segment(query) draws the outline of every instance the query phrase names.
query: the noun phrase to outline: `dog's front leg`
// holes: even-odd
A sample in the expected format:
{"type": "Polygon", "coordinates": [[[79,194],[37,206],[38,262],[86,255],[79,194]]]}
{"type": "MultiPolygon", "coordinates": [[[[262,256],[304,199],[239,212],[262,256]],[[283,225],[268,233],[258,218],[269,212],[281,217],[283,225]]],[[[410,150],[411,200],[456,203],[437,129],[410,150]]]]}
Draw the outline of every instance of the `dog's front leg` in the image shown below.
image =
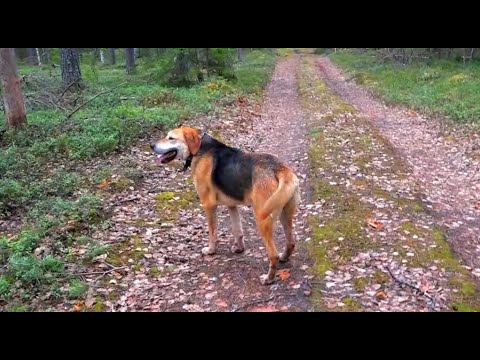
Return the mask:
{"type": "Polygon", "coordinates": [[[231,253],[241,254],[244,250],[243,229],[242,227],[240,215],[237,207],[235,206],[233,207],[228,207],[228,209],[232,226],[233,238],[230,242],[231,253]]]}
{"type": "Polygon", "coordinates": [[[216,205],[214,206],[203,207],[206,213],[208,225],[209,235],[209,246],[202,249],[202,255],[211,255],[216,253],[217,241],[217,233],[216,229],[217,225],[216,212],[216,205]]]}

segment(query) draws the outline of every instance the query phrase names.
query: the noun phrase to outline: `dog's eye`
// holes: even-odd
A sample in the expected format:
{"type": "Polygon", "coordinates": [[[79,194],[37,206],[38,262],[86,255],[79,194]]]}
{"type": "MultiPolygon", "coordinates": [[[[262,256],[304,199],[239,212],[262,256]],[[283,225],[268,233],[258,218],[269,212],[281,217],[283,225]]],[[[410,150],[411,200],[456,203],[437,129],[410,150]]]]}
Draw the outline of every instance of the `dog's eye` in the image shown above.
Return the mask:
{"type": "Polygon", "coordinates": [[[174,138],[170,136],[169,138],[168,136],[168,140],[174,140],[174,138]]]}

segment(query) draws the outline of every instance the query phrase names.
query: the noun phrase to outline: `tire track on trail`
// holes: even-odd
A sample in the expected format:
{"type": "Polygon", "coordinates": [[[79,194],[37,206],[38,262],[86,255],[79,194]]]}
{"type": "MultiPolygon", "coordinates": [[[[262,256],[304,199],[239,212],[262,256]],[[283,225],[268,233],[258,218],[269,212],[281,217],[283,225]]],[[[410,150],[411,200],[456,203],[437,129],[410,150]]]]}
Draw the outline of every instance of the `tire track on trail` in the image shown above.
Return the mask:
{"type": "MultiPolygon", "coordinates": [[[[339,73],[324,57],[310,56],[305,58],[300,78],[301,99],[310,129],[312,171],[314,198],[324,204],[322,216],[312,219],[312,254],[317,262],[317,272],[325,282],[321,289],[321,304],[328,309],[358,311],[478,311],[480,307],[479,292],[469,268],[463,265],[451,251],[443,230],[438,224],[437,217],[432,213],[430,204],[420,191],[415,170],[406,160],[403,153],[416,150],[413,143],[408,150],[402,147],[390,137],[391,133],[372,118],[368,108],[364,110],[360,93],[349,93],[344,78],[337,77],[339,73]]],[[[393,128],[397,114],[394,110],[389,122],[393,128]]],[[[382,106],[383,116],[390,116],[389,109],[382,106]]]]}
{"type": "Polygon", "coordinates": [[[371,119],[412,168],[412,174],[425,195],[424,200],[435,213],[436,220],[447,230],[448,241],[465,262],[473,276],[480,280],[480,137],[474,133],[465,137],[458,133],[442,134],[439,120],[423,116],[407,108],[399,106],[388,106],[370,94],[364,88],[346,80],[344,74],[325,57],[318,57],[317,64],[322,76],[332,89],[347,101],[371,119]]]}

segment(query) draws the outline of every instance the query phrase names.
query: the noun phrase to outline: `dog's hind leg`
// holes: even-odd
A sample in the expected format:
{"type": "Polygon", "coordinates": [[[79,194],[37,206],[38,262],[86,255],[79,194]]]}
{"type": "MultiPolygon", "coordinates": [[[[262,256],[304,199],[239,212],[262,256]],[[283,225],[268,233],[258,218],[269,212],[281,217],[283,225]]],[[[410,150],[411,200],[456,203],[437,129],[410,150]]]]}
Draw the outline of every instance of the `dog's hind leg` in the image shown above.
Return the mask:
{"type": "Polygon", "coordinates": [[[265,219],[260,221],[261,209],[254,209],[255,218],[256,220],[258,229],[263,240],[266,248],[269,259],[269,270],[267,274],[261,276],[260,279],[262,284],[266,285],[270,284],[274,282],[279,258],[274,239],[274,222],[277,217],[273,214],[265,219]]]}
{"type": "Polygon", "coordinates": [[[206,215],[208,224],[209,236],[209,246],[202,249],[202,254],[207,255],[211,255],[216,253],[217,243],[217,233],[216,226],[217,228],[216,209],[216,205],[214,206],[209,206],[204,208],[206,215]]]}
{"type": "Polygon", "coordinates": [[[294,196],[289,201],[282,210],[282,212],[280,216],[280,220],[283,226],[286,240],[284,252],[280,256],[280,262],[284,262],[288,261],[295,248],[295,236],[293,233],[293,224],[294,218],[298,205],[298,199],[294,196]]]}
{"type": "Polygon", "coordinates": [[[295,247],[295,237],[293,234],[293,219],[295,215],[296,208],[290,204],[290,201],[283,209],[280,215],[280,221],[283,225],[283,229],[285,232],[285,249],[280,256],[280,262],[285,262],[289,259],[292,254],[295,247]]]}
{"type": "Polygon", "coordinates": [[[243,230],[240,215],[237,207],[228,207],[228,209],[232,226],[233,239],[230,242],[230,246],[232,253],[236,253],[238,254],[243,252],[245,247],[243,237],[243,230]]]}

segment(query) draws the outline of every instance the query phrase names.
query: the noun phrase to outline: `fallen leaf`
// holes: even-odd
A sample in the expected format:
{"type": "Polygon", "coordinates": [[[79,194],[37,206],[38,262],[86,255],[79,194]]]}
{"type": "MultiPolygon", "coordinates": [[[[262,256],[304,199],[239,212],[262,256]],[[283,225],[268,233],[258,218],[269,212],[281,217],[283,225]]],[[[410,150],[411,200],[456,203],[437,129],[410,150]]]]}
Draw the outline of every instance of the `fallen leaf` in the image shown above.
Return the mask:
{"type": "Polygon", "coordinates": [[[205,296],[206,299],[209,300],[216,296],[217,295],[217,291],[213,291],[215,292],[207,293],[205,296]]]}
{"type": "Polygon", "coordinates": [[[382,223],[375,219],[368,219],[367,222],[368,225],[372,228],[376,230],[380,230],[385,226],[382,223]]]}
{"type": "Polygon", "coordinates": [[[282,269],[277,272],[277,274],[281,280],[284,280],[289,278],[290,276],[290,270],[288,269],[282,269]]]}
{"type": "Polygon", "coordinates": [[[276,308],[272,306],[268,305],[264,306],[256,306],[249,309],[248,312],[277,312],[280,311],[276,308]]]}
{"type": "Polygon", "coordinates": [[[386,294],[382,291],[381,290],[379,291],[375,294],[376,299],[379,300],[383,300],[383,301],[387,299],[387,298],[386,294]]]}
{"type": "Polygon", "coordinates": [[[475,209],[480,210],[480,201],[478,201],[475,205],[475,209]]]}
{"type": "Polygon", "coordinates": [[[228,307],[228,304],[224,301],[220,299],[217,299],[215,302],[216,305],[220,307],[228,307]]]}
{"type": "Polygon", "coordinates": [[[101,189],[105,188],[109,186],[109,182],[108,181],[104,179],[98,186],[98,188],[102,188],[101,189]]]}
{"type": "Polygon", "coordinates": [[[77,302],[73,307],[74,311],[78,312],[82,310],[82,304],[79,302],[77,302]]]}
{"type": "Polygon", "coordinates": [[[421,286],[420,285],[420,290],[424,292],[424,293],[428,291],[433,289],[434,288],[431,284],[427,283],[425,284],[421,286]]]}

